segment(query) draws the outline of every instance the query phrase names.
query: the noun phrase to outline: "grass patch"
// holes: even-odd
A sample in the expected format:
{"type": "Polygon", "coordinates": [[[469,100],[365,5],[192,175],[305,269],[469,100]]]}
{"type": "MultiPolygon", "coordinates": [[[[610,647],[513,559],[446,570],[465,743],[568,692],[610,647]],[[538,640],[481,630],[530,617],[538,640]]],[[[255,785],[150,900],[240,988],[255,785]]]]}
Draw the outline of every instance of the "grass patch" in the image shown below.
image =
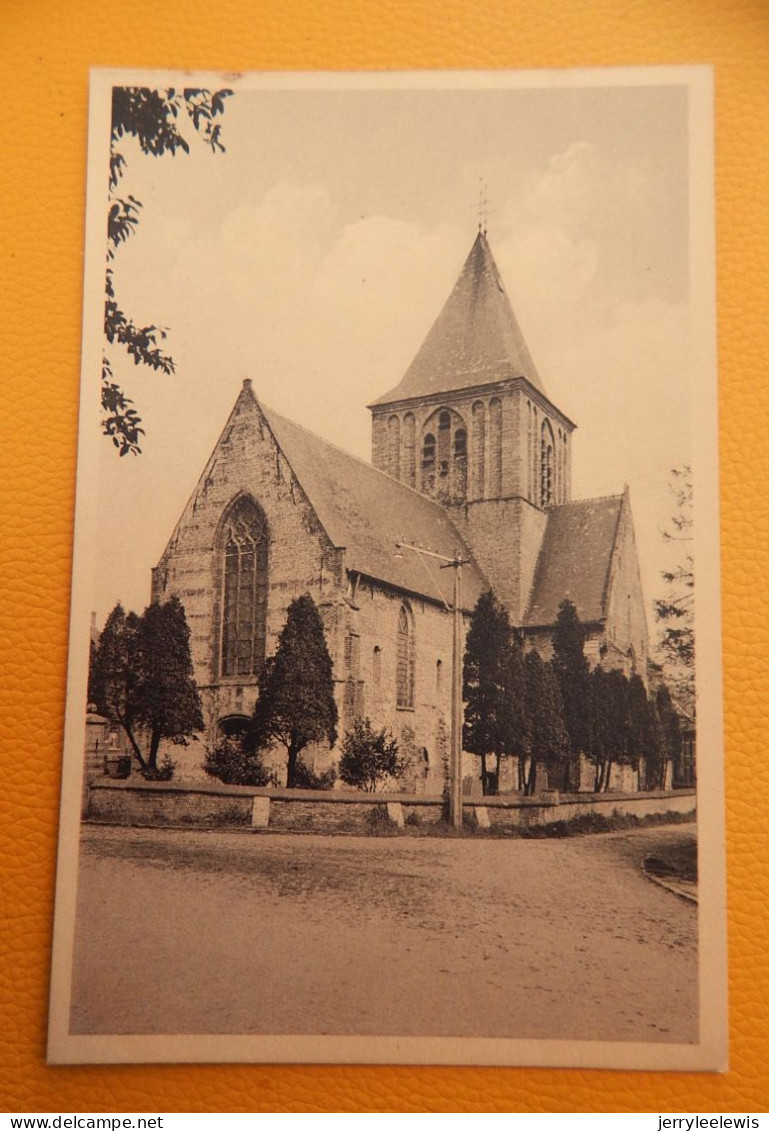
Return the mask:
{"type": "Polygon", "coordinates": [[[440,821],[419,823],[406,819],[407,835],[422,837],[489,839],[550,839],[585,836],[648,827],[694,823],[696,815],[675,813],[647,815],[643,817],[616,813],[609,815],[591,813],[542,825],[519,826],[513,825],[494,825],[487,829],[479,828],[472,813],[466,810],[463,814],[463,826],[461,830],[455,829],[445,816],[440,821]]]}
{"type": "Polygon", "coordinates": [[[641,817],[631,814],[621,814],[616,812],[610,815],[591,813],[578,816],[569,820],[556,821],[548,824],[514,827],[499,831],[506,835],[524,839],[559,838],[581,836],[620,831],[638,828],[677,824],[693,823],[696,819],[694,814],[669,813],[663,814],[651,814],[641,817]]]}
{"type": "Polygon", "coordinates": [[[384,806],[377,805],[372,808],[365,817],[365,835],[374,836],[388,836],[399,835],[400,831],[397,827],[390,819],[384,806]]]}
{"type": "Polygon", "coordinates": [[[644,868],[649,874],[662,879],[669,878],[674,878],[696,883],[698,878],[697,851],[696,843],[680,844],[675,844],[660,846],[655,855],[646,857],[644,861],[644,868]]]}

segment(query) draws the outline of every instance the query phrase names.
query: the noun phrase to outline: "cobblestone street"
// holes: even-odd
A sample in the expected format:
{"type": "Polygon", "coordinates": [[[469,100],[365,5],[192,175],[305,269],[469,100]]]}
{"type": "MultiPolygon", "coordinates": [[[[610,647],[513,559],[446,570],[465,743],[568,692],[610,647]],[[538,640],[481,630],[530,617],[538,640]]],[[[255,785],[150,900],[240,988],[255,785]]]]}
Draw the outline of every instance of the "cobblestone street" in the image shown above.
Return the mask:
{"type": "Polygon", "coordinates": [[[697,909],[643,877],[639,867],[645,855],[694,840],[695,826],[678,826],[562,840],[359,838],[87,827],[82,842],[73,987],[72,1032],[77,1034],[130,1033],[355,1034],[460,1036],[675,1042],[697,1040],[697,909]]]}

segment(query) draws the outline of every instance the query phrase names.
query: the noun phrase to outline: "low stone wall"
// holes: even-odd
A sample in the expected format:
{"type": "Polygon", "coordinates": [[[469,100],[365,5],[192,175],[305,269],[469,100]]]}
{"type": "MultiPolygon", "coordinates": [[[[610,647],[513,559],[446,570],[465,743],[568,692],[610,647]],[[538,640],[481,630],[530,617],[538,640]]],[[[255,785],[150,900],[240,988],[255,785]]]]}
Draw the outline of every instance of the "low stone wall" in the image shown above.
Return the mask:
{"type": "Polygon", "coordinates": [[[188,825],[192,826],[251,825],[254,791],[235,787],[211,785],[187,786],[166,782],[151,782],[128,780],[97,779],[90,784],[87,819],[108,823],[128,825],[188,825]]]}
{"type": "MultiPolygon", "coordinates": [[[[88,792],[87,813],[88,820],[119,825],[157,825],[200,827],[246,827],[290,832],[367,833],[375,827],[389,824],[403,828],[441,821],[446,813],[443,798],[436,796],[388,793],[375,795],[355,792],[261,789],[215,784],[185,785],[172,782],[121,781],[112,779],[92,781],[88,792]]],[[[551,793],[529,799],[517,795],[464,799],[465,822],[480,828],[498,829],[548,824],[593,814],[612,815],[691,814],[697,809],[694,789],[630,794],[562,795],[551,793]]]]}

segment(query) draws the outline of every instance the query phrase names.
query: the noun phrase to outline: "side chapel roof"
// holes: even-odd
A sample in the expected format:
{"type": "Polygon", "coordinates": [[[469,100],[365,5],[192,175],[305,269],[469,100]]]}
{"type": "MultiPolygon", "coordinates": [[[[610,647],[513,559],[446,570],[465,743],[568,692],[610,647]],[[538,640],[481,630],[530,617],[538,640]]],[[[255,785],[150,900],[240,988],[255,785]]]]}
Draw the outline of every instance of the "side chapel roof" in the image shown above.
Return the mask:
{"type": "Polygon", "coordinates": [[[524,622],[528,626],[551,625],[557,620],[559,602],[568,598],[576,607],[580,620],[584,623],[601,621],[605,616],[612,560],[625,496],[618,495],[566,503],[550,509],[532,586],[532,591],[524,622]]]}
{"type": "Polygon", "coordinates": [[[418,352],[399,384],[369,407],[491,383],[523,376],[536,390],[545,395],[545,391],[519,326],[484,232],[479,231],[456,284],[418,352]]]}
{"type": "MultiPolygon", "coordinates": [[[[443,507],[265,406],[260,406],[277,442],[334,546],[345,548],[345,567],[412,593],[451,604],[453,597],[452,571],[407,550],[397,557],[396,541],[414,542],[450,558],[458,552],[467,560],[472,555],[443,507]]],[[[462,569],[462,605],[470,610],[488,584],[478,566],[472,561],[462,569]]]]}

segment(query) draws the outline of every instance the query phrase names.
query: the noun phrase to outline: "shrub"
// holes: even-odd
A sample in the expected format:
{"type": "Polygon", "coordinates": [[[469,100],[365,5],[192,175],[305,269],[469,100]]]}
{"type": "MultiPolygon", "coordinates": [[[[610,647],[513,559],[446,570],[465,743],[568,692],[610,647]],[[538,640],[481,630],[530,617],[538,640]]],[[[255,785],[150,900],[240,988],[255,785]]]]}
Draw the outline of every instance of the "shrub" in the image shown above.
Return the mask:
{"type": "Polygon", "coordinates": [[[374,732],[369,718],[354,720],[353,729],[347,731],[342,747],[342,754],[339,764],[340,778],[347,784],[368,792],[374,792],[388,780],[399,781],[406,771],[406,760],[399,755],[398,743],[386,727],[374,732]]]}
{"type": "Polygon", "coordinates": [[[296,788],[314,790],[329,790],[333,788],[337,778],[336,770],[333,766],[321,773],[317,773],[298,758],[295,769],[294,784],[296,788]]]}
{"type": "Polygon", "coordinates": [[[234,785],[264,786],[270,783],[271,775],[264,766],[258,752],[246,753],[240,740],[233,737],[224,737],[216,746],[207,750],[203,768],[209,776],[217,778],[224,783],[234,785]]]}
{"type": "Polygon", "coordinates": [[[166,754],[159,765],[154,768],[149,767],[141,770],[142,777],[146,780],[155,781],[169,781],[173,779],[176,767],[176,763],[166,754]]]}

